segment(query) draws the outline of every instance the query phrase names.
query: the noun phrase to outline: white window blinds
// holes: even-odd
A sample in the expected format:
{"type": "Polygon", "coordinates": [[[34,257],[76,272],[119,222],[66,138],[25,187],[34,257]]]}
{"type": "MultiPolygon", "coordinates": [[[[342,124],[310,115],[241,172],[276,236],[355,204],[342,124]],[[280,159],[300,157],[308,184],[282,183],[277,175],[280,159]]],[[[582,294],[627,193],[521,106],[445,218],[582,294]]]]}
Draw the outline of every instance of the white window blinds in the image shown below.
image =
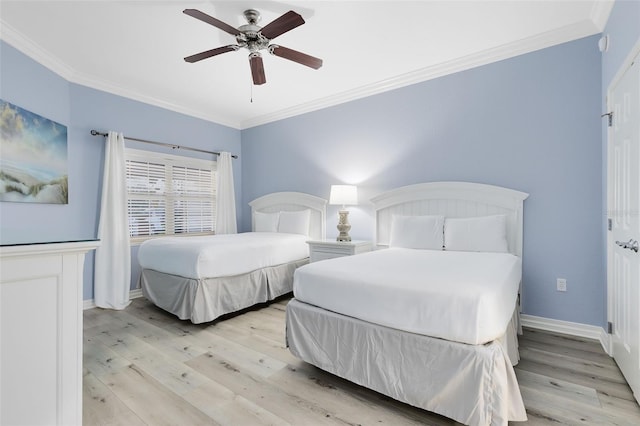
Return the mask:
{"type": "Polygon", "coordinates": [[[216,162],[131,149],[126,149],[126,165],[128,198],[129,230],[132,238],[142,238],[161,235],[214,233],[215,218],[216,162]]]}

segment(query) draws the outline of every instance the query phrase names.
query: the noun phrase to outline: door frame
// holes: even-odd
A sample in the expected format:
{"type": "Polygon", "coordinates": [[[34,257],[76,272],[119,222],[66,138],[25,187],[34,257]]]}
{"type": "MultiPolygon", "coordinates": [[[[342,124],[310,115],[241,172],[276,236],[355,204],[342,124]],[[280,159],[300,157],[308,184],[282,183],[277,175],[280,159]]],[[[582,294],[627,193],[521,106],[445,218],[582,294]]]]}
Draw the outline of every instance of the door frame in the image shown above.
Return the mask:
{"type": "MultiPolygon", "coordinates": [[[[612,137],[612,128],[607,124],[606,144],[605,148],[606,155],[605,198],[606,211],[605,212],[605,223],[606,235],[605,242],[606,246],[607,310],[607,320],[610,324],[614,318],[612,314],[614,307],[612,281],[612,268],[610,268],[612,244],[614,244],[612,235],[608,228],[609,213],[611,210],[609,203],[610,196],[609,191],[610,173],[609,162],[609,147],[612,137]]],[[[607,88],[606,95],[606,107],[607,113],[612,113],[612,106],[610,102],[612,90],[620,81],[632,64],[634,59],[640,52],[640,39],[638,39],[617,71],[607,88]]],[[[605,350],[609,356],[613,356],[613,340],[609,332],[605,330],[606,340],[603,344],[605,350]]],[[[612,116],[607,115],[608,120],[612,116]]]]}

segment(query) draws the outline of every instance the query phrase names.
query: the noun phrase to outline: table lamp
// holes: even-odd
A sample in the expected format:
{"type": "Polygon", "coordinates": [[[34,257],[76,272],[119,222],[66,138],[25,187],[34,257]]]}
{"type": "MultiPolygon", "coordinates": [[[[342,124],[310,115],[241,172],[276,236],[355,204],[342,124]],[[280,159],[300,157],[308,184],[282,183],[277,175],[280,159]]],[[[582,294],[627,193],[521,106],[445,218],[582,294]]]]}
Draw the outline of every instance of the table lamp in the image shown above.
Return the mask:
{"type": "Polygon", "coordinates": [[[349,211],[345,209],[346,205],[357,205],[357,187],[353,185],[332,185],[331,187],[329,204],[334,205],[342,205],[342,207],[339,211],[339,219],[337,227],[339,234],[336,241],[351,241],[351,238],[347,232],[352,228],[348,221],[348,217],[349,211]]]}

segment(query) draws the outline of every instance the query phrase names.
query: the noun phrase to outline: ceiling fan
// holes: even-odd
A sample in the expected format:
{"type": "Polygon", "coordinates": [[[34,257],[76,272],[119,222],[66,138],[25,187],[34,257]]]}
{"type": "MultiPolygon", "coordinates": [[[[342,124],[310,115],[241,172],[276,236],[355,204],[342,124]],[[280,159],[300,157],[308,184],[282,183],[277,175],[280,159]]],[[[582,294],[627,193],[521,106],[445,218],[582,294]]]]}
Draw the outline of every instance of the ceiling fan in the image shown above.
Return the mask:
{"type": "Polygon", "coordinates": [[[271,40],[305,23],[301,15],[293,11],[287,12],[264,27],[257,25],[260,20],[260,14],[257,10],[251,9],[243,11],[248,23],[237,28],[237,29],[207,14],[195,9],[185,9],[183,13],[214,26],[236,37],[237,44],[224,46],[198,53],[184,58],[186,62],[192,63],[224,53],[238,50],[243,47],[249,50],[249,58],[251,71],[254,85],[266,84],[266,80],[262,58],[260,51],[266,49],[272,54],[318,70],[322,66],[323,60],[298,51],[274,44],[270,44],[271,40]]]}

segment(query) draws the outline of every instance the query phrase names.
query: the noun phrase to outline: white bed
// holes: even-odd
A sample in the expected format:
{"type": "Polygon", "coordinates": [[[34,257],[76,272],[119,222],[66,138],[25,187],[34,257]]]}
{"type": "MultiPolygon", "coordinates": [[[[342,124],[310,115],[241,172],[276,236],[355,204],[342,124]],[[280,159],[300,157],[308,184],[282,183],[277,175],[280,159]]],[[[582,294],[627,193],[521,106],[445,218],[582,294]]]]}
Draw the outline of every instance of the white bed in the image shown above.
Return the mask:
{"type": "Polygon", "coordinates": [[[263,196],[249,203],[252,210],[252,232],[224,235],[163,237],[145,241],[138,250],[138,259],[142,269],[139,279],[139,284],[145,297],[161,308],[176,315],[181,319],[188,319],[195,323],[212,321],[220,316],[271,300],[292,291],[293,274],[296,268],[308,263],[309,254],[307,240],[320,238],[325,234],[326,200],[307,194],[292,192],[280,192],[263,196]]]}
{"type": "Polygon", "coordinates": [[[509,189],[479,184],[455,182],[440,182],[412,185],[384,193],[374,198],[377,243],[382,249],[369,253],[318,262],[302,267],[294,275],[294,298],[287,306],[287,344],[294,355],[327,371],[412,405],[444,415],[465,424],[480,425],[505,425],[510,421],[526,421],[526,414],[513,368],[517,362],[518,292],[521,281],[523,202],[527,194],[509,189]],[[500,217],[506,222],[505,253],[429,250],[389,246],[394,216],[444,216],[448,218],[500,217]]]}

